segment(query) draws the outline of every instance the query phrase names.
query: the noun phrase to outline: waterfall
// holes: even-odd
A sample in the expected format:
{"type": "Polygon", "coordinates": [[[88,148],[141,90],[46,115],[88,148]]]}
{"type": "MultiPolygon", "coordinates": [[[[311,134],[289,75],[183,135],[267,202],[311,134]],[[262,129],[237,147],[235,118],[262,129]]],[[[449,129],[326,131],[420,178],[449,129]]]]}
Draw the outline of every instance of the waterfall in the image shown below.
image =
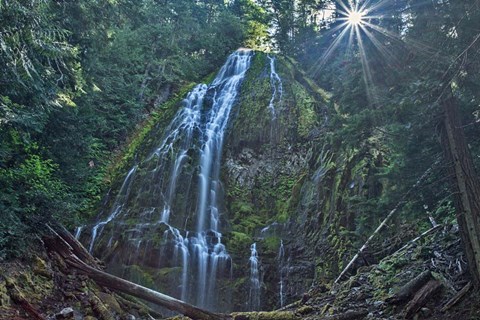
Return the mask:
{"type": "Polygon", "coordinates": [[[243,52],[237,52],[229,57],[226,64],[222,68],[210,87],[214,88],[213,105],[207,117],[207,121],[203,137],[200,164],[200,178],[199,195],[197,221],[197,231],[200,232],[204,231],[207,223],[210,222],[210,229],[214,230],[218,230],[218,209],[217,198],[220,184],[219,175],[221,163],[220,163],[223,145],[224,136],[232,106],[238,94],[239,85],[243,79],[250,64],[251,55],[243,52]],[[207,211],[211,212],[207,216],[207,211]]]}
{"type": "Polygon", "coordinates": [[[81,235],[82,230],[84,226],[80,226],[75,228],[75,232],[74,235],[75,239],[79,240],[81,235]]]}
{"type": "Polygon", "coordinates": [[[283,240],[281,240],[278,256],[277,258],[278,262],[278,269],[280,277],[279,286],[279,293],[280,307],[282,307],[285,305],[284,286],[284,278],[283,271],[285,259],[285,253],[284,249],[283,240]]]}
{"type": "Polygon", "coordinates": [[[156,263],[156,268],[167,267],[177,267],[182,270],[178,275],[178,286],[169,294],[200,307],[218,311],[217,280],[231,276],[231,259],[222,241],[220,226],[221,203],[222,199],[220,173],[222,151],[225,133],[228,126],[231,112],[238,95],[241,84],[249,67],[253,51],[249,50],[238,50],[229,56],[226,62],[210,85],[199,84],[185,98],[182,106],[169,124],[159,142],[146,159],[130,170],[125,179],[108,217],[94,225],[91,232],[90,251],[94,249],[96,242],[106,225],[114,220],[124,234],[113,233],[108,243],[113,243],[113,238],[122,240],[129,251],[128,258],[120,257],[122,263],[129,264],[156,263]],[[155,248],[154,239],[160,233],[161,244],[155,248]]]}
{"type": "Polygon", "coordinates": [[[269,55],[268,54],[268,58],[270,62],[270,81],[272,89],[272,95],[269,104],[268,108],[271,113],[272,121],[275,121],[277,116],[276,112],[275,103],[275,99],[279,102],[281,101],[283,94],[283,86],[282,81],[275,69],[275,64],[276,58],[269,55]]]}
{"type": "Polygon", "coordinates": [[[253,243],[250,248],[251,252],[251,255],[249,259],[250,271],[250,285],[248,305],[248,311],[256,311],[260,310],[260,296],[261,292],[260,283],[260,277],[259,268],[258,253],[256,249],[256,243],[253,243]]]}
{"type": "Polygon", "coordinates": [[[107,219],[99,222],[93,226],[92,231],[91,240],[89,248],[89,252],[92,252],[97,236],[99,236],[103,230],[103,227],[117,217],[120,212],[121,212],[123,207],[126,202],[130,192],[130,187],[133,180],[133,177],[138,166],[134,165],[130,170],[125,178],[123,183],[117,196],[114,204],[113,209],[107,218],[107,219]]]}

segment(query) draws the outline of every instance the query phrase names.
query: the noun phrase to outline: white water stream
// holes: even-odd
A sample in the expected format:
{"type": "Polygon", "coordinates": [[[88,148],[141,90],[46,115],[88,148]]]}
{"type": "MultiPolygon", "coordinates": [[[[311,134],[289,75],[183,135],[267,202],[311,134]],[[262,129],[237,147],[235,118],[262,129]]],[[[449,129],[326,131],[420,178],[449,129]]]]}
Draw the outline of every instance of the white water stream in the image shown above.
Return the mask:
{"type": "MultiPolygon", "coordinates": [[[[143,238],[145,231],[153,226],[165,225],[163,240],[174,248],[161,252],[172,252],[173,256],[161,258],[167,259],[182,269],[179,279],[179,298],[204,308],[215,310],[217,299],[217,278],[222,275],[231,274],[231,259],[222,243],[222,235],[220,231],[220,214],[221,188],[220,173],[221,159],[225,133],[229,122],[231,111],[239,93],[240,86],[250,65],[253,52],[249,50],[238,50],[230,56],[212,83],[208,86],[204,84],[198,85],[187,95],[182,107],[168,126],[159,144],[145,161],[135,166],[129,171],[115,200],[110,213],[107,218],[96,223],[91,229],[90,252],[95,249],[95,245],[106,225],[115,220],[122,226],[133,214],[138,221],[129,235],[122,235],[135,245],[131,257],[137,264],[141,264],[140,257],[141,246],[149,247],[150,240],[143,238]],[[196,221],[193,231],[183,231],[188,225],[193,208],[196,221]],[[196,198],[196,206],[187,204],[196,198]],[[133,184],[135,191],[131,192],[133,184]]],[[[113,242],[112,237],[122,237],[112,230],[112,236],[108,242],[108,247],[113,242]]]]}

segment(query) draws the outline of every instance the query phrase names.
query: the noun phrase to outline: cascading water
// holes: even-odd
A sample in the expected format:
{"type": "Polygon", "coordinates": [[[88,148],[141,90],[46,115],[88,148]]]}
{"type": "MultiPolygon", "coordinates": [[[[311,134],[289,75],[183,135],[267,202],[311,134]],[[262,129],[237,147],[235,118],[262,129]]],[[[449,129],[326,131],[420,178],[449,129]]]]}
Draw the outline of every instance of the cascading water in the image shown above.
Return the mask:
{"type": "Polygon", "coordinates": [[[107,248],[116,240],[128,242],[130,254],[119,258],[121,264],[147,264],[156,268],[181,268],[178,278],[178,288],[173,292],[166,292],[198,306],[217,311],[217,278],[231,276],[231,260],[221,240],[222,236],[220,232],[221,194],[220,169],[224,135],[229,122],[231,110],[238,95],[241,83],[250,65],[250,61],[253,54],[252,50],[238,50],[230,56],[210,86],[199,84],[187,95],[182,107],[171,122],[157,147],[144,161],[130,170],[107,219],[99,222],[91,229],[90,251],[94,249],[102,231],[112,221],[116,222],[115,230],[122,228],[122,235],[112,231],[112,237],[108,241],[107,248]],[[158,240],[152,239],[160,232],[164,235],[158,240]],[[192,219],[192,213],[196,214],[196,219],[192,219]],[[133,226],[130,221],[135,221],[133,226]]]}
{"type": "Polygon", "coordinates": [[[281,102],[283,94],[283,85],[282,81],[280,77],[277,73],[275,68],[275,64],[276,58],[269,55],[268,54],[268,58],[270,62],[270,81],[272,89],[272,95],[269,104],[268,109],[270,110],[272,117],[272,121],[276,120],[277,112],[275,106],[275,101],[281,102]]]}
{"type": "Polygon", "coordinates": [[[250,248],[251,252],[251,255],[249,259],[250,271],[250,284],[248,306],[248,311],[258,311],[260,308],[260,297],[261,293],[259,268],[258,253],[256,249],[256,243],[253,243],[250,248]]]}
{"type": "Polygon", "coordinates": [[[283,240],[281,240],[278,256],[277,258],[278,262],[278,269],[280,277],[279,286],[279,295],[280,307],[283,307],[285,303],[284,284],[284,280],[283,269],[285,261],[285,252],[283,242],[283,240]]]}
{"type": "Polygon", "coordinates": [[[131,189],[130,187],[134,177],[134,175],[138,167],[136,165],[131,168],[126,177],[123,183],[117,196],[114,204],[113,209],[107,218],[107,219],[99,222],[93,226],[92,231],[91,240],[89,248],[89,252],[92,252],[95,241],[98,235],[103,231],[103,227],[117,217],[120,212],[121,212],[128,197],[131,189]]]}
{"type": "Polygon", "coordinates": [[[77,241],[80,237],[84,226],[78,226],[80,227],[76,227],[74,234],[75,239],[77,239],[77,241]]]}

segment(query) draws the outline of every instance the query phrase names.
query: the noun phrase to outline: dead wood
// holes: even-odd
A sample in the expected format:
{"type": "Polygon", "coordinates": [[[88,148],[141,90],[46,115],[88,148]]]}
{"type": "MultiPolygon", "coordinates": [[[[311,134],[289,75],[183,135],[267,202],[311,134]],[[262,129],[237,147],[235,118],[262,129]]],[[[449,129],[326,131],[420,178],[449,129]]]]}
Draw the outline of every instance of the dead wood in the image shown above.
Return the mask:
{"type": "Polygon", "coordinates": [[[41,315],[39,311],[26,300],[23,294],[19,291],[14,282],[6,280],[6,284],[9,295],[14,302],[22,307],[32,319],[37,320],[46,320],[46,318],[41,315]]]}
{"type": "Polygon", "coordinates": [[[395,253],[392,254],[395,255],[401,252],[407,248],[421,239],[433,233],[438,230],[440,230],[443,225],[439,224],[441,225],[436,225],[430,229],[424,232],[412,240],[411,240],[406,244],[395,252],[395,253]]]}
{"type": "Polygon", "coordinates": [[[403,286],[400,290],[391,297],[387,298],[386,302],[390,304],[398,304],[402,303],[406,301],[420,290],[428,281],[432,279],[431,272],[427,270],[423,272],[403,286]]]}
{"type": "Polygon", "coordinates": [[[300,320],[301,318],[293,312],[289,311],[275,311],[267,312],[262,311],[258,312],[240,312],[232,314],[234,320],[300,320]]]}
{"type": "Polygon", "coordinates": [[[326,320],[350,320],[361,319],[365,317],[368,313],[368,310],[364,309],[357,311],[349,310],[344,313],[325,317],[319,319],[326,320]]]}
{"type": "Polygon", "coordinates": [[[468,292],[473,286],[473,285],[471,281],[466,285],[449,300],[440,311],[444,312],[448,310],[458,303],[468,292]]]}
{"type": "Polygon", "coordinates": [[[140,312],[144,311],[153,317],[158,318],[164,318],[163,314],[160,313],[152,309],[148,306],[146,304],[142,303],[139,301],[133,301],[126,298],[124,297],[130,297],[127,295],[120,294],[115,296],[120,305],[125,307],[127,309],[134,309],[140,312]]]}
{"type": "MultiPolygon", "coordinates": [[[[193,319],[206,320],[220,320],[231,319],[231,316],[211,312],[188,304],[182,301],[120,278],[107,273],[89,265],[75,254],[78,246],[73,247],[55,230],[51,229],[52,237],[43,239],[49,251],[58,253],[68,265],[85,274],[100,285],[143,299],[184,315],[193,319]]],[[[73,241],[79,242],[72,237],[73,241]]]]}
{"type": "Polygon", "coordinates": [[[49,228],[61,237],[65,242],[69,244],[72,249],[74,254],[84,262],[89,265],[94,267],[99,268],[98,262],[88,251],[70,232],[60,225],[57,225],[53,228],[49,226],[49,228]]]}
{"type": "Polygon", "coordinates": [[[350,269],[354,265],[355,261],[359,258],[368,247],[377,234],[379,234],[389,221],[396,213],[406,202],[406,200],[411,193],[428,177],[431,172],[433,168],[438,162],[437,160],[429,169],[427,169],[424,173],[410,189],[404,194],[402,198],[397,204],[389,213],[377,228],[370,236],[364,244],[350,261],[333,283],[337,284],[342,278],[350,269]]]}
{"type": "Polygon", "coordinates": [[[407,305],[405,311],[406,309],[406,318],[412,318],[428,301],[430,299],[441,289],[442,285],[440,281],[436,280],[431,280],[423,286],[415,295],[412,299],[407,305]]]}

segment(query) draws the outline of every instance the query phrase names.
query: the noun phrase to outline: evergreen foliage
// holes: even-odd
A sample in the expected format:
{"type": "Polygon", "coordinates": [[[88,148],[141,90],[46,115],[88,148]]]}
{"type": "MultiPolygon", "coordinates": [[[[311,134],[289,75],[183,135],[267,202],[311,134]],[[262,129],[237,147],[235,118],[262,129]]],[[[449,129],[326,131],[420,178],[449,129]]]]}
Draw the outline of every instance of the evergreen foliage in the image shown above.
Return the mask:
{"type": "Polygon", "coordinates": [[[155,110],[175,92],[191,81],[197,81],[219,67],[225,56],[242,44],[244,37],[244,28],[229,6],[220,1],[96,1],[59,1],[41,0],[31,1],[0,1],[0,213],[0,259],[20,255],[23,249],[52,218],[70,226],[77,225],[95,213],[94,209],[109,185],[108,167],[115,165],[111,161],[139,125],[155,110]]]}
{"type": "MultiPolygon", "coordinates": [[[[450,93],[458,105],[470,152],[477,168],[480,164],[480,108],[478,103],[480,88],[480,0],[411,0],[369,1],[369,6],[374,9],[368,23],[374,26],[353,36],[341,38],[343,30],[339,2],[326,0],[275,1],[271,0],[198,1],[184,0],[100,1],[0,0],[0,258],[18,256],[26,245],[46,223],[54,219],[71,226],[89,218],[111,182],[108,169],[128,140],[151,117],[160,117],[161,105],[188,83],[197,81],[219,67],[227,54],[241,45],[274,51],[295,58],[317,85],[331,92],[325,143],[320,149],[348,171],[362,172],[364,179],[362,187],[356,194],[347,190],[350,182],[347,174],[339,178],[338,216],[332,229],[355,233],[356,240],[362,241],[426,170],[433,166],[433,174],[404,208],[397,224],[415,221],[420,228],[427,227],[429,215],[439,222],[453,220],[455,209],[446,163],[435,165],[442,157],[442,146],[439,142],[444,110],[441,105],[442,97],[450,93]],[[326,55],[332,44],[336,44],[333,54],[326,55]]],[[[300,123],[302,138],[308,139],[313,122],[300,123]]],[[[308,108],[302,116],[306,119],[315,119],[311,113],[321,111],[308,108]]],[[[133,157],[131,147],[126,156],[133,157]]]]}

